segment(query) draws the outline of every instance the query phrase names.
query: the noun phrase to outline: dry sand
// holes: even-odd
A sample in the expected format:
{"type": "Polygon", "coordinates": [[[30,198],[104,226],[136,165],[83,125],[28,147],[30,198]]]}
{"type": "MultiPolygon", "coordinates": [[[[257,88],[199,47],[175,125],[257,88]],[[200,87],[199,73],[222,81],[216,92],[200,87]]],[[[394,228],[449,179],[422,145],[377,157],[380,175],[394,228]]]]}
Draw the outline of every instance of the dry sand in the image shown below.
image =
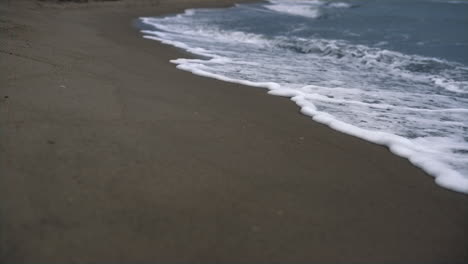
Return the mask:
{"type": "Polygon", "coordinates": [[[31,1],[3,1],[0,7],[0,263],[328,263],[468,263],[468,196],[437,187],[432,178],[382,147],[333,131],[299,114],[296,106],[286,99],[267,95],[265,90],[198,77],[176,69],[168,60],[184,56],[180,51],[143,38],[131,23],[136,17],[181,11],[182,7],[224,5],[233,1],[145,0],[106,3],[53,5],[31,1]]]}

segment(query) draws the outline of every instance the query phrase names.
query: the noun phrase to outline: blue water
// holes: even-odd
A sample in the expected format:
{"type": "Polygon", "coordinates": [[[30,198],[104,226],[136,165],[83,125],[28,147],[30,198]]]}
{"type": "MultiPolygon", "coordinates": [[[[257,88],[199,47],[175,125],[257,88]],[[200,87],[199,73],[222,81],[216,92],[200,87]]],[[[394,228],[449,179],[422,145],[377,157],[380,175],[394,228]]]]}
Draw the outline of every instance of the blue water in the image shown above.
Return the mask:
{"type": "Polygon", "coordinates": [[[335,129],[388,147],[393,153],[405,157],[435,177],[438,184],[453,190],[468,193],[468,0],[359,0],[337,1],[315,0],[271,0],[267,2],[240,5],[226,9],[206,9],[188,10],[183,14],[164,17],[142,18],[142,30],[145,38],[157,40],[189,51],[199,56],[195,59],[178,59],[173,61],[180,69],[217,79],[268,88],[270,94],[289,97],[301,107],[301,112],[335,129]]]}

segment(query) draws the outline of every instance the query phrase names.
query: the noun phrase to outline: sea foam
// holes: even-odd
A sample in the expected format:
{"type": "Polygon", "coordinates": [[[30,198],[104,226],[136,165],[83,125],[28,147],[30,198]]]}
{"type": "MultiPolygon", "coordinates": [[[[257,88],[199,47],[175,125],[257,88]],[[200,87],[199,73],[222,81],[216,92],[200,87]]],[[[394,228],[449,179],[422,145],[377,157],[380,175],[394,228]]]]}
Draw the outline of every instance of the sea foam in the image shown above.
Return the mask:
{"type": "MultiPolygon", "coordinates": [[[[468,90],[468,69],[461,64],[440,59],[415,55],[409,55],[375,46],[358,45],[341,40],[278,35],[274,36],[237,29],[223,28],[216,24],[226,16],[210,18],[213,11],[191,11],[176,16],[161,18],[141,18],[142,22],[153,27],[142,31],[145,38],[156,40],[188,51],[202,57],[194,59],[176,59],[171,61],[180,69],[199,75],[230,82],[269,89],[269,94],[288,97],[300,107],[303,114],[334,129],[387,147],[395,154],[404,157],[436,178],[437,185],[468,194],[468,99],[465,95],[468,90]]],[[[266,14],[264,10],[316,19],[315,15],[297,14],[300,7],[307,12],[313,11],[321,12],[320,8],[330,8],[331,4],[323,1],[297,1],[286,9],[280,6],[285,5],[285,0],[275,0],[262,6],[236,6],[247,12],[266,14]]],[[[337,3],[333,8],[342,8],[351,6],[337,3]]]]}
{"type": "Polygon", "coordinates": [[[277,1],[271,0],[271,4],[264,6],[267,8],[274,11],[281,13],[285,13],[291,15],[302,16],[311,18],[315,18],[319,17],[320,13],[318,7],[323,3],[319,1],[294,1],[294,5],[289,2],[281,1],[277,1]]]}

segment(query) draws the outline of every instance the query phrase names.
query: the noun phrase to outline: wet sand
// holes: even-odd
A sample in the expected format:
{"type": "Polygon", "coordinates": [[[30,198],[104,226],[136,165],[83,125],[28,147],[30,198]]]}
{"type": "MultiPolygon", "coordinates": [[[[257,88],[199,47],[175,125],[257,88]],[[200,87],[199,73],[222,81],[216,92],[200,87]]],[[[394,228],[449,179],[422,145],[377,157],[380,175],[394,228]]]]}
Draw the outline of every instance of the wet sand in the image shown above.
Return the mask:
{"type": "Polygon", "coordinates": [[[298,113],[296,105],[287,99],[268,95],[265,90],[203,78],[176,69],[168,60],[187,55],[175,49],[150,40],[144,40],[132,24],[137,17],[178,12],[185,7],[224,5],[234,1],[137,0],[104,3],[52,5],[35,1],[0,1],[0,263],[468,263],[468,196],[443,189],[435,184],[432,178],[403,159],[392,155],[387,149],[332,130],[298,113]]]}

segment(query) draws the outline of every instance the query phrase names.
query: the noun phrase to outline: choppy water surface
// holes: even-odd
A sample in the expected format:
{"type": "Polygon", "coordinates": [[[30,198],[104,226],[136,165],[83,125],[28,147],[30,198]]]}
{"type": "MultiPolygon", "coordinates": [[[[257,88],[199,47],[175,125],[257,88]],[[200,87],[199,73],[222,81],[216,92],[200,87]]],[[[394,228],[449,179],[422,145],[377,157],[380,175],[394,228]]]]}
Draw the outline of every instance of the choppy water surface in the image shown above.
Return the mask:
{"type": "Polygon", "coordinates": [[[438,184],[457,191],[468,192],[468,0],[353,0],[345,1],[305,0],[271,0],[261,3],[240,5],[226,9],[206,9],[188,10],[183,14],[164,17],[151,17],[141,18],[144,37],[164,42],[201,56],[196,59],[178,59],[173,61],[181,69],[190,71],[196,74],[268,88],[271,94],[289,97],[301,107],[303,113],[333,128],[389,147],[391,151],[406,158],[435,177],[438,184]]]}

